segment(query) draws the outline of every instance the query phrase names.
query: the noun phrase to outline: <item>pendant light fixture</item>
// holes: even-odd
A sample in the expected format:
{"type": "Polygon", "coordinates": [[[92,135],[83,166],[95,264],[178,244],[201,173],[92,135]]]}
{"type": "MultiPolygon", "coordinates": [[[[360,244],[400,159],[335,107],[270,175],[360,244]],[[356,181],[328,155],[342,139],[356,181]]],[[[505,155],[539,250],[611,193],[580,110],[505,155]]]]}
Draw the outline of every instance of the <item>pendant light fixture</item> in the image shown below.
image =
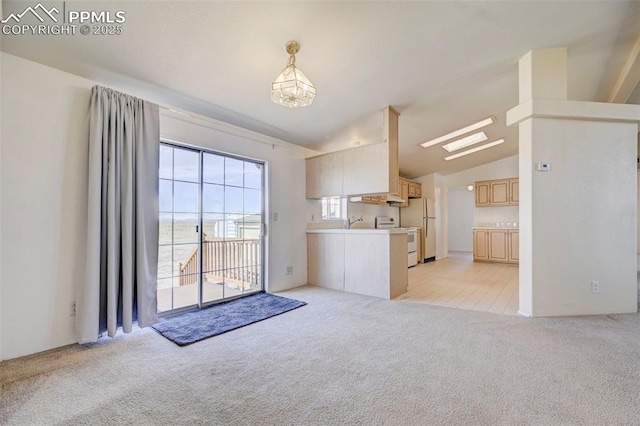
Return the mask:
{"type": "Polygon", "coordinates": [[[294,40],[292,40],[286,43],[286,50],[290,56],[287,65],[272,83],[271,99],[274,103],[291,108],[304,107],[312,104],[316,94],[316,89],[303,72],[296,68],[295,63],[295,55],[300,49],[300,43],[294,40]]]}

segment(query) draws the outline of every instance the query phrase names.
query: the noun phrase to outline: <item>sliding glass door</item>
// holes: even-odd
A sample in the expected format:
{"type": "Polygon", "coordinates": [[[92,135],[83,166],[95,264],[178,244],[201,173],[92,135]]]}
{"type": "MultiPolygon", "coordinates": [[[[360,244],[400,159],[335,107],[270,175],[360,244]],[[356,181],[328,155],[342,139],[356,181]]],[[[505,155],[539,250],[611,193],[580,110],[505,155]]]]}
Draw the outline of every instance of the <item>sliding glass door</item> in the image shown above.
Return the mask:
{"type": "Polygon", "coordinates": [[[263,240],[263,201],[264,164],[255,161],[162,143],[160,153],[160,226],[158,284],[158,310],[162,312],[203,305],[262,290],[263,286],[264,245],[263,240]]]}

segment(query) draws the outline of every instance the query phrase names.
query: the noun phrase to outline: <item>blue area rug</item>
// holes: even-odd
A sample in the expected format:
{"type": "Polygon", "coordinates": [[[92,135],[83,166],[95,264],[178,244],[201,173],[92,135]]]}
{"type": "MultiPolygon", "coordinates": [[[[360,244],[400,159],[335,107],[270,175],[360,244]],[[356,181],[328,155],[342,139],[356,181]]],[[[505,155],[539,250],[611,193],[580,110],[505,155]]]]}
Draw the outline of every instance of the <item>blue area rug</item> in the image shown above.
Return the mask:
{"type": "Polygon", "coordinates": [[[151,326],[162,335],[180,346],[185,346],[213,336],[275,316],[303,306],[308,303],[270,294],[261,292],[233,300],[213,305],[209,307],[195,311],[191,311],[162,319],[157,323],[151,326]]]}

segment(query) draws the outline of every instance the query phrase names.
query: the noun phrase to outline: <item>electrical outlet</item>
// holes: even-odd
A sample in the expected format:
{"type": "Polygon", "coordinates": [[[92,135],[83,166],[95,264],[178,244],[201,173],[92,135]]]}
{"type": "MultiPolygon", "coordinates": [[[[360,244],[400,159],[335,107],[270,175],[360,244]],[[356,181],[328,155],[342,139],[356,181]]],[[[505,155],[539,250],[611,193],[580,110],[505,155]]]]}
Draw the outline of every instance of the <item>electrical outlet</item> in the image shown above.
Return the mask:
{"type": "Polygon", "coordinates": [[[593,294],[599,294],[600,292],[600,285],[599,281],[592,281],[591,284],[591,290],[593,294]]]}
{"type": "Polygon", "coordinates": [[[292,275],[293,271],[293,267],[294,266],[290,265],[286,267],[286,275],[292,275]]]}
{"type": "Polygon", "coordinates": [[[75,316],[76,314],[76,303],[74,300],[71,304],[69,314],[69,316],[75,316]]]}
{"type": "Polygon", "coordinates": [[[311,218],[312,223],[314,220],[315,222],[315,214],[312,213],[311,218]]]}

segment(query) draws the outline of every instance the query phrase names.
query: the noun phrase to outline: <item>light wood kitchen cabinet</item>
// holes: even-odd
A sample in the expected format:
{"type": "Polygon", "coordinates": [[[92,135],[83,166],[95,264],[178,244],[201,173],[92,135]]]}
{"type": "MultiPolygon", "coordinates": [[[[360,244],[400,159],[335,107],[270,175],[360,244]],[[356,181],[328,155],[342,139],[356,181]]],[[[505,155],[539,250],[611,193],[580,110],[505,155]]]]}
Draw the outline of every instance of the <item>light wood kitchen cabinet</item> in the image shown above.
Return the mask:
{"type": "Polygon", "coordinates": [[[408,207],[409,203],[408,204],[409,196],[409,181],[405,179],[401,178],[400,177],[399,187],[400,185],[399,194],[400,198],[401,198],[406,201],[405,202],[400,204],[399,207],[404,208],[404,207],[408,207]]]}
{"type": "Polygon", "coordinates": [[[519,180],[517,179],[510,179],[509,181],[510,189],[510,193],[509,204],[512,205],[518,205],[519,203],[519,180]]]}
{"type": "Polygon", "coordinates": [[[487,206],[491,205],[490,192],[490,182],[475,182],[475,192],[476,206],[479,207],[487,206]]]}
{"type": "Polygon", "coordinates": [[[306,197],[315,199],[332,196],[348,196],[392,193],[396,191],[399,177],[398,158],[398,112],[389,106],[382,110],[383,118],[383,142],[375,143],[313,157],[306,159],[306,197]]]}
{"type": "Polygon", "coordinates": [[[408,199],[418,198],[422,198],[422,187],[421,183],[416,182],[400,177],[399,184],[398,194],[405,202],[397,205],[402,208],[410,206],[409,205],[408,199]]]}
{"type": "Polygon", "coordinates": [[[388,162],[388,147],[386,143],[375,143],[343,151],[343,195],[349,195],[379,193],[384,193],[389,192],[389,172],[387,164],[388,162]]]}
{"type": "Polygon", "coordinates": [[[474,247],[474,260],[507,263],[519,263],[519,231],[506,229],[473,229],[474,247]]]}
{"type": "Polygon", "coordinates": [[[486,230],[474,230],[473,233],[474,240],[473,243],[473,248],[474,260],[488,260],[488,234],[486,230]]]}
{"type": "Polygon", "coordinates": [[[343,195],[343,189],[342,184],[343,180],[342,169],[342,152],[338,151],[306,159],[306,198],[318,199],[323,197],[338,196],[343,195]]]}
{"type": "Polygon", "coordinates": [[[419,182],[408,181],[408,194],[409,198],[421,198],[422,194],[421,187],[422,186],[419,182]]]}
{"type": "Polygon", "coordinates": [[[491,207],[515,205],[519,205],[519,182],[518,178],[510,178],[496,180],[475,182],[475,203],[476,207],[491,207]]]}
{"type": "Polygon", "coordinates": [[[387,198],[386,200],[386,195],[374,195],[370,196],[362,196],[360,200],[359,201],[363,203],[374,204],[386,204],[387,198]]]}
{"type": "Polygon", "coordinates": [[[491,204],[494,206],[508,205],[510,197],[510,190],[509,192],[510,185],[509,180],[498,180],[490,182],[490,194],[491,204]]]}
{"type": "Polygon", "coordinates": [[[496,262],[507,262],[509,258],[508,237],[508,230],[488,230],[488,260],[496,262]]]}
{"type": "Polygon", "coordinates": [[[510,230],[508,234],[510,251],[509,252],[509,263],[519,263],[519,231],[510,230]]]}
{"type": "MultiPolygon", "coordinates": [[[[404,178],[400,177],[398,183],[397,191],[393,191],[393,194],[398,196],[407,201],[404,203],[398,204],[394,204],[394,206],[401,207],[408,207],[408,200],[412,198],[421,198],[422,194],[422,185],[418,182],[414,182],[404,178]]],[[[370,195],[350,198],[350,202],[359,202],[371,204],[385,204],[387,201],[387,194],[380,194],[378,195],[370,195]]]]}

